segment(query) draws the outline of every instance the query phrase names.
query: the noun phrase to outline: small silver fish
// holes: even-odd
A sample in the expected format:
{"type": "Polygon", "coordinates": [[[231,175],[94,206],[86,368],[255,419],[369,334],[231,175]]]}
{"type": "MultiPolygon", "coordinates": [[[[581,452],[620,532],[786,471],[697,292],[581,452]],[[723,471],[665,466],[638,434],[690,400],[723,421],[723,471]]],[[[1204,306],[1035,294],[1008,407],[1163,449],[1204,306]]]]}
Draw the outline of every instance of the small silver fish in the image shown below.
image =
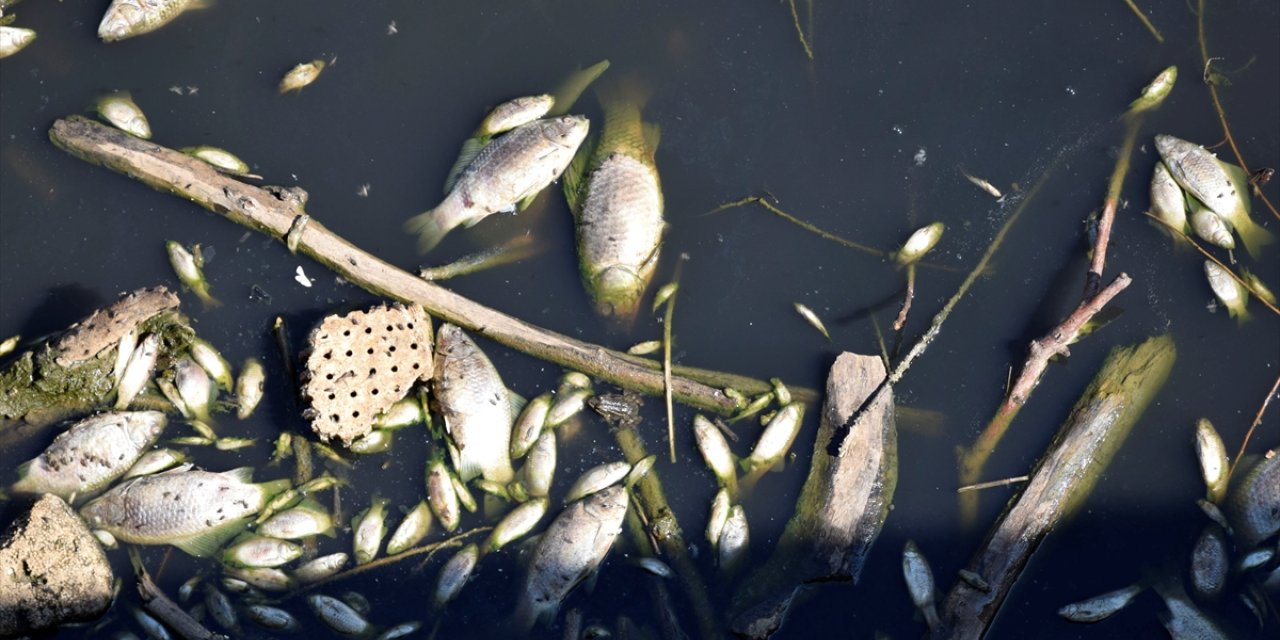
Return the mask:
{"type": "Polygon", "coordinates": [[[1240,323],[1246,321],[1251,317],[1247,311],[1248,291],[1224,269],[1216,263],[1206,260],[1204,264],[1205,273],[1212,291],[1217,298],[1227,309],[1230,316],[1237,318],[1240,323]]]}
{"type": "Polygon", "coordinates": [[[1190,567],[1192,585],[1196,593],[1205,598],[1215,598],[1220,594],[1225,584],[1229,568],[1228,551],[1225,538],[1215,525],[1210,525],[1204,529],[1193,548],[1190,567]]]}
{"type": "Polygon", "coordinates": [[[429,534],[434,517],[426,500],[422,500],[406,514],[404,518],[394,531],[386,546],[386,554],[395,555],[414,547],[429,534]]]}
{"type": "Polygon", "coordinates": [[[224,149],[206,145],[183,147],[180,151],[201,160],[222,172],[234,176],[261,179],[261,176],[252,174],[249,165],[237,156],[224,149]]]}
{"type": "Polygon", "coordinates": [[[781,460],[790,449],[803,423],[804,405],[797,401],[784,406],[767,424],[751,453],[744,461],[744,465],[751,469],[771,467],[781,460]]]}
{"type": "Polygon", "coordinates": [[[574,482],[566,493],[565,502],[569,503],[602,490],[618,483],[630,472],[631,465],[623,460],[598,465],[586,471],[574,482]]]}
{"type": "Polygon", "coordinates": [[[232,391],[234,387],[234,379],[229,363],[211,344],[201,338],[194,338],[190,345],[191,356],[213,379],[221,388],[227,391],[232,391]]]}
{"type": "Polygon", "coordinates": [[[1193,604],[1181,587],[1158,586],[1156,590],[1164,601],[1169,612],[1161,615],[1161,621],[1172,638],[1176,640],[1227,640],[1227,634],[1193,604]]]}
{"type": "Polygon", "coordinates": [[[240,375],[236,380],[235,388],[237,408],[237,417],[242,420],[246,419],[251,415],[263,397],[265,381],[265,371],[261,362],[256,358],[248,357],[242,367],[240,375]]]}
{"type": "Polygon", "coordinates": [[[1195,234],[1210,244],[1227,249],[1234,249],[1236,245],[1231,229],[1219,215],[1206,208],[1197,202],[1193,207],[1190,219],[1190,225],[1195,234]]]}
{"type": "Polygon", "coordinates": [[[737,478],[734,455],[720,430],[709,420],[700,414],[695,414],[693,421],[693,427],[695,438],[695,442],[706,464],[717,478],[720,484],[731,496],[737,493],[737,478]]]}
{"type": "Polygon", "coordinates": [[[312,594],[307,597],[307,602],[315,614],[324,624],[337,633],[349,636],[363,636],[371,633],[372,627],[368,621],[349,605],[338,599],[324,594],[312,594]]]}
{"type": "Polygon", "coordinates": [[[1101,621],[1113,615],[1130,604],[1133,600],[1143,589],[1140,585],[1133,585],[1106,593],[1081,601],[1063,606],[1058,611],[1058,615],[1070,621],[1085,623],[1101,621]]]}
{"type": "Polygon", "coordinates": [[[310,584],[327,578],[342,570],[347,564],[349,560],[348,554],[341,552],[318,557],[301,565],[293,571],[293,578],[302,584],[310,584]]]}
{"type": "Polygon", "coordinates": [[[288,541],[262,535],[251,535],[233,544],[224,550],[222,558],[224,563],[234,567],[254,568],[265,567],[278,567],[301,557],[303,550],[301,546],[288,541]]]}
{"type": "Polygon", "coordinates": [[[548,411],[545,422],[546,428],[556,428],[566,423],[581,412],[587,399],[592,395],[592,389],[579,387],[557,393],[551,406],[548,411]]]}
{"type": "Polygon", "coordinates": [[[1249,215],[1250,202],[1246,176],[1240,168],[1223,162],[1201,146],[1169,135],[1156,135],[1155,146],[1175,181],[1192,196],[1220,216],[1239,234],[1249,254],[1256,258],[1263,246],[1274,243],[1275,239],[1272,234],[1252,220],[1249,215]]]}
{"type": "Polygon", "coordinates": [[[433,605],[438,609],[443,607],[454,599],[469,580],[473,572],[479,557],[479,548],[474,544],[470,544],[458,551],[441,569],[433,597],[433,605]]]}
{"type": "Polygon", "coordinates": [[[522,483],[529,496],[538,497],[543,497],[548,495],[554,476],[557,460],[555,431],[547,429],[543,431],[529,451],[526,457],[525,464],[521,471],[522,483]]]}
{"type": "MultiPolygon", "coordinates": [[[[181,398],[190,415],[198,423],[208,424],[212,422],[210,411],[210,405],[214,397],[214,391],[213,384],[205,370],[189,358],[184,357],[177,360],[174,364],[174,382],[181,398]]],[[[206,437],[212,437],[217,434],[209,433],[200,433],[206,437]]]]}
{"type": "Polygon", "coordinates": [[[945,225],[940,222],[935,222],[916,230],[893,256],[896,263],[900,266],[905,266],[916,263],[939,242],[945,230],[945,225]]]}
{"type": "Polygon", "coordinates": [[[549,502],[546,497],[532,499],[516,507],[506,514],[494,527],[483,548],[486,553],[498,551],[506,544],[523,536],[528,533],[541,521],[547,510],[549,502]]]}
{"type": "Polygon", "coordinates": [[[323,59],[315,59],[308,62],[297,64],[284,75],[278,86],[278,93],[283,94],[292,91],[298,91],[314,82],[328,65],[323,59]]]}
{"type": "Polygon", "coordinates": [[[160,342],[159,336],[155,334],[148,334],[142,338],[139,344],[134,351],[120,378],[117,388],[117,399],[115,405],[116,410],[125,409],[145,386],[154,371],[159,354],[160,342]]]}
{"type": "Polygon", "coordinates": [[[224,593],[211,585],[205,584],[206,595],[204,600],[205,608],[212,618],[223,628],[234,633],[239,632],[238,616],[228,596],[224,593]]]}
{"type": "Polygon", "coordinates": [[[904,577],[912,602],[925,618],[927,626],[931,630],[939,628],[939,620],[935,603],[935,584],[933,575],[927,560],[913,541],[908,540],[904,547],[902,564],[904,577]]]}
{"type": "Polygon", "coordinates": [[[1163,162],[1157,162],[1151,179],[1150,190],[1151,211],[1154,215],[1173,229],[1185,234],[1189,234],[1193,231],[1188,220],[1186,200],[1181,189],[1171,175],[1163,162]]]}
{"type": "Polygon", "coordinates": [[[152,134],[148,121],[144,113],[132,99],[130,93],[121,91],[109,94],[98,99],[95,104],[98,114],[106,121],[117,128],[139,138],[149,139],[152,134]]]}
{"type": "Polygon", "coordinates": [[[742,568],[749,552],[749,544],[750,540],[748,522],[745,515],[745,511],[741,505],[735,505],[730,509],[718,541],[718,563],[722,572],[727,576],[733,576],[742,568]]]}
{"type": "Polygon", "coordinates": [[[111,412],[99,414],[78,422],[56,437],[50,446],[33,459],[18,466],[19,480],[10,488],[16,493],[51,493],[67,500],[96,493],[124,474],[158,438],[167,424],[164,414],[153,411],[137,412],[111,412]]]}
{"type": "Polygon", "coordinates": [[[143,475],[148,475],[161,472],[188,461],[188,456],[182,452],[171,449],[164,448],[148,451],[141,456],[120,479],[127,479],[143,475]]]}
{"type": "Polygon", "coordinates": [[[278,608],[260,604],[249,604],[244,610],[247,617],[257,624],[267,629],[279,631],[293,631],[299,627],[298,621],[287,611],[278,608]]]}
{"type": "Polygon", "coordinates": [[[553,617],[563,599],[601,564],[620,532],[629,502],[625,488],[615,485],[572,503],[553,520],[541,538],[528,564],[528,572],[514,618],[515,628],[528,631],[540,619],[553,617]]]}
{"type": "Polygon", "coordinates": [[[385,518],[387,499],[375,497],[370,507],[355,517],[352,521],[354,555],[357,565],[368,563],[377,557],[386,531],[386,522],[385,518]]]}
{"type": "Polygon", "coordinates": [[[389,628],[381,633],[375,640],[397,640],[408,637],[417,632],[423,627],[422,623],[417,621],[413,621],[399,624],[389,628]]]}
{"type": "Polygon", "coordinates": [[[826,338],[830,341],[831,337],[824,324],[817,315],[808,307],[799,303],[794,303],[793,305],[796,311],[826,338]]]}
{"type": "Polygon", "coordinates": [[[529,450],[542,432],[546,421],[547,415],[552,405],[552,396],[547,392],[529,401],[514,422],[510,448],[510,453],[513,460],[522,458],[529,450]]]}
{"type": "Polygon", "coordinates": [[[579,116],[566,116],[558,118],[535,120],[502,135],[484,147],[461,173],[449,195],[435,208],[412,218],[405,223],[405,230],[419,235],[419,250],[426,252],[434,248],[449,231],[460,225],[473,225],[494,213],[514,208],[519,202],[535,195],[559,177],[568,165],[586,135],[589,125],[587,119],[579,116]]]}
{"type": "Polygon", "coordinates": [[[37,36],[37,32],[31,29],[16,27],[5,25],[0,25],[0,59],[8,57],[15,54],[33,42],[37,36]]]}
{"type": "Polygon", "coordinates": [[[270,567],[261,567],[239,568],[228,567],[224,572],[227,577],[241,580],[255,588],[273,592],[283,592],[292,590],[295,585],[294,580],[281,569],[270,567]]]}
{"type": "Polygon", "coordinates": [[[456,530],[460,523],[461,511],[456,491],[449,472],[442,458],[436,457],[427,464],[426,483],[427,500],[431,510],[446,531],[450,532],[456,530]]]}
{"type": "MultiPolygon", "coordinates": [[[[1280,452],[1273,449],[1265,453],[1262,459],[1237,478],[1225,504],[1227,518],[1233,523],[1237,540],[1244,548],[1251,548],[1280,531],[1280,452]]],[[[1244,470],[1238,468],[1237,473],[1244,470]]]]}
{"type": "Polygon", "coordinates": [[[1197,455],[1210,500],[1216,503],[1221,501],[1227,490],[1229,462],[1227,452],[1220,436],[1210,421],[1206,418],[1200,418],[1196,425],[1195,442],[1197,455]]]}
{"type": "Polygon", "coordinates": [[[301,539],[317,535],[335,536],[335,529],[331,514],[313,499],[307,498],[295,506],[277,513],[259,525],[257,531],[264,536],[288,540],[301,539]]]}
{"type": "Polygon", "coordinates": [[[712,551],[718,555],[719,542],[732,507],[730,494],[723,486],[717,493],[711,504],[710,513],[706,530],[706,537],[711,546],[712,551]]]}
{"type": "Polygon", "coordinates": [[[1130,104],[1130,113],[1138,113],[1152,110],[1159,106],[1171,91],[1176,81],[1178,75],[1176,66],[1171,65],[1163,70],[1147,85],[1143,89],[1140,96],[1130,104]]]}

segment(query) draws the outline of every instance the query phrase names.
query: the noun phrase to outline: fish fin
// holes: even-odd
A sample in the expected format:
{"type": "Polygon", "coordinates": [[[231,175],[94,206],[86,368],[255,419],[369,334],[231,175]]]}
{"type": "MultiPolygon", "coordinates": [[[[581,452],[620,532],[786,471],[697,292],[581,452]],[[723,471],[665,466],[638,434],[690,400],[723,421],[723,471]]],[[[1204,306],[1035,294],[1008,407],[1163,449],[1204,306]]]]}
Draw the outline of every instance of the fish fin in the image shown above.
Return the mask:
{"type": "Polygon", "coordinates": [[[1245,247],[1249,255],[1255,259],[1259,258],[1260,253],[1263,247],[1273,244],[1276,240],[1275,236],[1262,226],[1254,222],[1250,216],[1246,213],[1239,211],[1232,221],[1234,227],[1245,247]]]}
{"type": "Polygon", "coordinates": [[[262,491],[264,495],[264,502],[285,491],[293,487],[290,479],[279,479],[256,484],[262,491]]]}
{"type": "MultiPolygon", "coordinates": [[[[1244,215],[1251,213],[1251,201],[1249,185],[1249,177],[1240,166],[1214,158],[1225,172],[1240,198],[1241,205],[1244,215]]],[[[1237,213],[1241,210],[1242,209],[1237,209],[1237,213]]]]}
{"type": "Polygon", "coordinates": [[[480,152],[491,140],[489,136],[469,138],[463,142],[458,157],[448,173],[444,185],[444,192],[446,196],[452,191],[463,171],[467,168],[480,152]]]}
{"type": "Polygon", "coordinates": [[[638,111],[643,109],[653,94],[653,90],[650,84],[635,75],[629,75],[601,85],[596,90],[598,100],[606,115],[612,111],[622,108],[633,108],[638,111]]]}
{"type": "Polygon", "coordinates": [[[38,493],[37,488],[33,479],[29,477],[30,467],[38,458],[21,463],[17,468],[17,475],[19,479],[11,485],[10,490],[15,493],[38,493]]]}
{"type": "Polygon", "coordinates": [[[185,9],[190,10],[212,8],[215,4],[214,0],[191,0],[187,5],[185,9]]]}
{"type": "Polygon", "coordinates": [[[406,221],[404,227],[407,232],[419,234],[418,248],[420,252],[424,254],[435,248],[446,234],[452,229],[452,225],[446,227],[439,219],[440,206],[431,210],[413,217],[406,221]]]}
{"type": "Polygon", "coordinates": [[[661,134],[661,129],[658,124],[649,122],[642,122],[642,127],[644,139],[647,148],[650,153],[656,153],[660,142],[661,134]]]}
{"type": "Polygon", "coordinates": [[[527,399],[515,392],[508,389],[510,415],[513,421],[518,417],[528,403],[527,399]]]}
{"type": "Polygon", "coordinates": [[[220,473],[224,476],[247,484],[252,483],[253,468],[245,466],[220,473]]]}
{"type": "Polygon", "coordinates": [[[0,17],[0,26],[6,26],[12,24],[16,18],[16,14],[11,14],[9,15],[0,17]]]}
{"type": "Polygon", "coordinates": [[[577,218],[581,213],[581,204],[585,194],[587,165],[597,141],[597,135],[592,132],[576,152],[572,160],[562,175],[562,188],[571,211],[577,218]]]}
{"type": "Polygon", "coordinates": [[[609,60],[605,59],[589,67],[575,71],[565,78],[553,93],[553,105],[546,117],[554,117],[567,114],[588,86],[598,78],[610,65],[609,60]]]}
{"type": "Polygon", "coordinates": [[[172,544],[190,555],[197,557],[212,557],[232,539],[244,531],[251,517],[246,517],[219,524],[183,540],[173,542],[172,544]]]}

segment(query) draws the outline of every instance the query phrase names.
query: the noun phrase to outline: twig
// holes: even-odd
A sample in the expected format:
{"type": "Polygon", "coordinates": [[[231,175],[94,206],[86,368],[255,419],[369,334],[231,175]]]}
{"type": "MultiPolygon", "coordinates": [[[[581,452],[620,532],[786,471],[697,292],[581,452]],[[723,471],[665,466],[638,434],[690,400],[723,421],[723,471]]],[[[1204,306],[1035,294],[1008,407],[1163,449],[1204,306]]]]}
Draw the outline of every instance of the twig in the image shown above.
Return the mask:
{"type": "MultiPolygon", "coordinates": [[[[373,293],[421,306],[430,314],[532,356],[596,377],[621,387],[659,396],[665,388],[662,374],[608,349],[540,328],[487,307],[406,272],[357,248],[313,218],[298,238],[300,250],[351,282],[373,293]]],[[[283,240],[299,212],[267,191],[223,176],[202,161],[78,116],[73,116],[56,121],[49,132],[52,142],[69,153],[94,164],[101,164],[164,191],[184,197],[237,223],[283,240]]],[[[736,403],[722,391],[687,378],[675,370],[672,381],[673,394],[680,402],[726,416],[737,409],[736,403]]]]}
{"type": "Polygon", "coordinates": [[[1163,220],[1149,212],[1143,212],[1146,216],[1164,226],[1175,238],[1179,238],[1186,242],[1210,261],[1216,264],[1238,283],[1244,287],[1262,304],[1274,313],[1280,316],[1280,309],[1270,302],[1263,296],[1248,282],[1240,277],[1227,265],[1184,233],[1179,229],[1170,225],[1163,220]]]}
{"type": "Polygon", "coordinates": [[[1124,0],[1132,11],[1149,31],[1160,45],[1165,41],[1162,35],[1150,21],[1146,15],[1139,9],[1133,0],[1124,0]]]}
{"type": "Polygon", "coordinates": [[[192,617],[166,595],[154,582],[146,570],[136,547],[130,545],[128,553],[136,578],[136,585],[143,608],[149,613],[186,640],[228,640],[228,636],[210,631],[192,617]]]}
{"type": "Polygon", "coordinates": [[[1028,474],[1004,479],[967,485],[958,488],[957,493],[982,490],[990,488],[995,488],[1026,481],[1029,479],[1028,474]]]}
{"type": "Polygon", "coordinates": [[[1275,398],[1280,387],[1280,378],[1279,376],[1268,392],[1242,442],[1239,450],[1237,454],[1233,459],[1228,472],[1227,478],[1229,479],[1233,474],[1235,469],[1239,462],[1243,457],[1249,442],[1256,428],[1261,422],[1264,414],[1273,398],[1275,398]]]}
{"type": "Polygon", "coordinates": [[[794,0],[788,0],[793,23],[800,42],[804,49],[806,56],[810,61],[814,61],[814,55],[811,47],[801,26],[799,17],[794,0]]]}
{"type": "Polygon", "coordinates": [[[705,215],[710,215],[728,209],[750,204],[758,204],[770,212],[798,226],[823,238],[853,249],[875,256],[882,257],[889,255],[887,252],[865,245],[856,242],[828,232],[810,223],[800,219],[782,210],[761,196],[750,196],[740,200],[723,204],[709,211],[705,215]]]}
{"type": "Polygon", "coordinates": [[[668,437],[670,458],[672,463],[676,463],[677,459],[675,447],[675,434],[671,377],[671,354],[673,346],[672,335],[672,323],[676,299],[678,295],[678,285],[684,261],[688,255],[681,255],[677,263],[671,284],[675,286],[666,300],[663,324],[663,363],[664,397],[668,430],[668,437]]]}
{"type": "Polygon", "coordinates": [[[1102,214],[1098,226],[1097,238],[1092,253],[1090,269],[1087,275],[1084,296],[1086,300],[1095,296],[1101,284],[1102,274],[1104,270],[1109,239],[1119,201],[1124,178],[1128,171],[1130,160],[1142,119],[1142,114],[1136,114],[1126,118],[1126,131],[1121,150],[1110,178],[1102,214]]]}
{"type": "Polygon", "coordinates": [[[448,538],[431,543],[418,546],[392,556],[386,556],[308,584],[290,593],[288,597],[293,597],[324,585],[340,581],[423,554],[433,554],[441,550],[453,547],[460,546],[462,541],[469,537],[493,530],[492,526],[480,526],[454,535],[448,538]]]}
{"type": "MultiPolygon", "coordinates": [[[[1224,135],[1236,158],[1239,165],[1247,174],[1251,173],[1236,143],[1229,126],[1225,111],[1217,91],[1216,85],[1210,80],[1208,71],[1213,62],[1208,53],[1205,25],[1205,16],[1206,4],[1205,0],[1198,0],[1197,17],[1198,40],[1200,52],[1205,69],[1205,83],[1208,87],[1216,113],[1222,126],[1224,135]]],[[[1280,220],[1280,212],[1259,189],[1257,194],[1273,215],[1280,220]]]]}
{"type": "Polygon", "coordinates": [[[894,331],[901,331],[906,321],[914,296],[915,272],[915,265],[912,264],[907,266],[907,288],[903,304],[899,313],[893,325],[894,331]]]}

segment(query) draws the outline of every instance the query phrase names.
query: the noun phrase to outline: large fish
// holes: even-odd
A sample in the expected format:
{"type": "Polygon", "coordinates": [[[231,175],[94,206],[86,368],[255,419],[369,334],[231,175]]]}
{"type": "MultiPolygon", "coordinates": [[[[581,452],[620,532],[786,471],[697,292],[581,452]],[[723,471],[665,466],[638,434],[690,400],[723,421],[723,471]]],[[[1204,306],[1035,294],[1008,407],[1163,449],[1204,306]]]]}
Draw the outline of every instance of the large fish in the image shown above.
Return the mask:
{"type": "Polygon", "coordinates": [[[627,492],[621,485],[615,485],[573,503],[558,515],[543,534],[529,562],[527,578],[514,619],[515,627],[526,632],[540,619],[553,617],[563,599],[602,562],[620,532],[628,506],[627,492]]]}
{"type": "Polygon", "coordinates": [[[1249,254],[1256,258],[1261,247],[1275,242],[1274,236],[1264,228],[1256,224],[1249,216],[1250,197],[1246,177],[1239,168],[1221,161],[1201,146],[1169,135],[1156,135],[1155,145],[1173,179],[1192,196],[1218,215],[1239,234],[1249,254]]]}
{"type": "Polygon", "coordinates": [[[589,120],[579,116],[565,116],[560,118],[540,119],[524,124],[500,136],[484,147],[459,175],[451,191],[436,208],[407,220],[405,227],[406,231],[419,234],[419,249],[424,252],[429,251],[451,230],[460,225],[472,226],[495,212],[514,211],[518,203],[535,195],[558,178],[568,165],[588,132],[589,120]]]}
{"type": "Polygon", "coordinates": [[[1266,453],[1262,459],[1242,474],[1238,473],[1226,503],[1226,514],[1233,528],[1237,539],[1246,550],[1280,531],[1280,450],[1271,450],[1266,453]]]}
{"type": "Polygon", "coordinates": [[[486,480],[505,484],[515,478],[509,455],[512,425],[514,420],[513,399],[495,367],[474,342],[457,325],[443,324],[438,331],[433,389],[443,415],[446,429],[454,445],[450,450],[455,468],[464,483],[482,474],[486,480]]]}
{"type": "Polygon", "coordinates": [[[188,465],[160,474],[138,477],[120,484],[81,509],[81,514],[92,528],[106,530],[121,541],[143,545],[172,544],[195,556],[211,556],[232,536],[242,530],[247,519],[261,510],[272,496],[288,487],[287,479],[257,484],[251,482],[252,469],[245,467],[219,473],[191,469],[188,465]]]}
{"type": "Polygon", "coordinates": [[[659,138],[658,126],[641,121],[641,110],[647,98],[647,91],[625,84],[599,91],[598,97],[605,113],[603,130],[594,150],[582,149],[565,175],[564,191],[575,217],[581,276],[598,313],[628,326],[634,319],[641,298],[653,276],[665,223],[663,217],[663,196],[654,158],[659,138]]]}
{"type": "Polygon", "coordinates": [[[20,493],[52,493],[70,501],[74,495],[84,496],[95,493],[127,472],[160,435],[168,421],[163,413],[152,411],[103,413],[78,422],[56,437],[51,445],[36,458],[19,466],[18,471],[20,478],[11,488],[20,493]]]}
{"type": "Polygon", "coordinates": [[[105,42],[112,42],[154,31],[169,22],[188,9],[202,8],[208,5],[208,0],[114,0],[108,8],[98,29],[98,37],[105,42]]]}

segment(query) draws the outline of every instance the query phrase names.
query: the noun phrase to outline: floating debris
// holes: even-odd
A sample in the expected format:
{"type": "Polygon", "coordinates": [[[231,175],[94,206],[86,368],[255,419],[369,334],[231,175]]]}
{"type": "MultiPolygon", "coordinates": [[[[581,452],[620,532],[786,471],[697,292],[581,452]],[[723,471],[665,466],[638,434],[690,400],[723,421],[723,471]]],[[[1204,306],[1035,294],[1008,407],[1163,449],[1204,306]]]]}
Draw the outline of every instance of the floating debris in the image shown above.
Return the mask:
{"type": "Polygon", "coordinates": [[[315,59],[309,62],[300,63],[295,66],[284,75],[278,86],[278,91],[281,95],[291,91],[297,92],[315,81],[327,65],[323,59],[315,59]]]}
{"type": "Polygon", "coordinates": [[[805,305],[798,303],[794,303],[794,307],[797,312],[826,338],[830,341],[831,338],[827,330],[822,322],[814,312],[805,305]]]}

